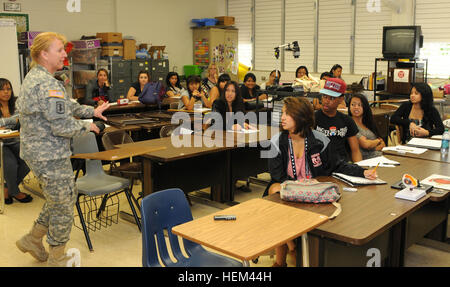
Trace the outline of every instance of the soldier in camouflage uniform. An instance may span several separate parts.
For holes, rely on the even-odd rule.
[[[70,159],[71,153],[70,146],[71,138],[82,135],[91,131],[99,132],[97,126],[74,118],[90,118],[94,116],[107,120],[101,113],[110,106],[107,102],[97,108],[81,105],[67,95],[63,83],[54,78],[53,73],[63,67],[63,62],[67,55],[64,49],[65,40],[64,36],[49,32],[39,34],[34,41],[31,50],[34,66],[26,76],[21,88],[17,103],[21,126],[20,134],[21,142],[20,156],[24,159],[39,181],[42,187],[46,202],[31,231],[15,243],[22,252],[29,252],[32,256],[41,261],[47,261],[48,266],[65,266],[70,259],[65,253],[65,246],[68,241],[73,221],[73,210],[77,197],[77,192],[74,180],[74,175]],[[47,233],[47,241],[50,246],[48,254],[42,243],[42,238]]]

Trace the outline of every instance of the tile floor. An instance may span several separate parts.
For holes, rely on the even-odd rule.
[[[81,253],[82,266],[91,267],[141,267],[141,234],[138,230],[137,226],[119,217],[119,222],[90,234],[94,249],[93,253],[89,252],[82,230],[73,227],[68,247],[78,248]],[[38,262],[29,255],[21,253],[15,246],[15,241],[28,231],[41,210],[44,200],[33,194],[34,199],[31,203],[23,204],[16,201],[11,205],[6,206],[4,214],[0,214],[0,267],[17,267],[44,266],[47,264]],[[450,266],[450,253],[431,248],[418,245],[414,245],[406,251],[406,266]],[[192,200],[192,209],[193,217],[197,218],[217,211],[219,206],[214,207],[203,204],[202,200]],[[235,200],[240,202],[257,197],[261,197],[265,187],[251,184],[252,193],[237,192]],[[261,256],[257,265],[251,263],[252,266],[264,267],[273,265],[274,259],[269,256]],[[120,194],[120,210],[130,211],[125,195]],[[136,185],[134,190],[137,195],[140,185]],[[288,265],[292,267],[292,261],[288,257]],[[37,187],[32,179],[30,186]]]

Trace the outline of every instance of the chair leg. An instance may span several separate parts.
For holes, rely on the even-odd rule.
[[[97,220],[98,219],[105,208],[107,202],[108,196],[108,194],[105,194],[103,198],[100,206],[96,215]]]
[[[79,197],[82,195],[78,195],[76,206],[80,220],[87,243],[90,252],[94,252],[93,248],[88,231],[86,225],[81,208],[79,202]]]
[[[131,209],[137,225],[139,230],[140,232],[141,230],[141,224],[136,212],[134,205],[132,201],[130,193],[131,193],[129,189],[127,189],[129,188],[125,189],[125,193]]]

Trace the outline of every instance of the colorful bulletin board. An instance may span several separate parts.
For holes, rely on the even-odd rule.
[[[8,19],[12,19],[16,21],[16,26],[18,36],[21,32],[23,32],[29,31],[29,18],[28,14],[22,14],[4,13],[0,13],[0,18]]]

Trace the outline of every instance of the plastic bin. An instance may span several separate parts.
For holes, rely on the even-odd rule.
[[[192,75],[196,75],[200,76],[202,72],[202,69],[197,65],[185,65],[184,68],[184,74],[186,78]]]
[[[209,18],[205,18],[201,19],[192,19],[192,22],[196,24],[198,27],[207,26],[215,26],[218,21],[217,19]]]

